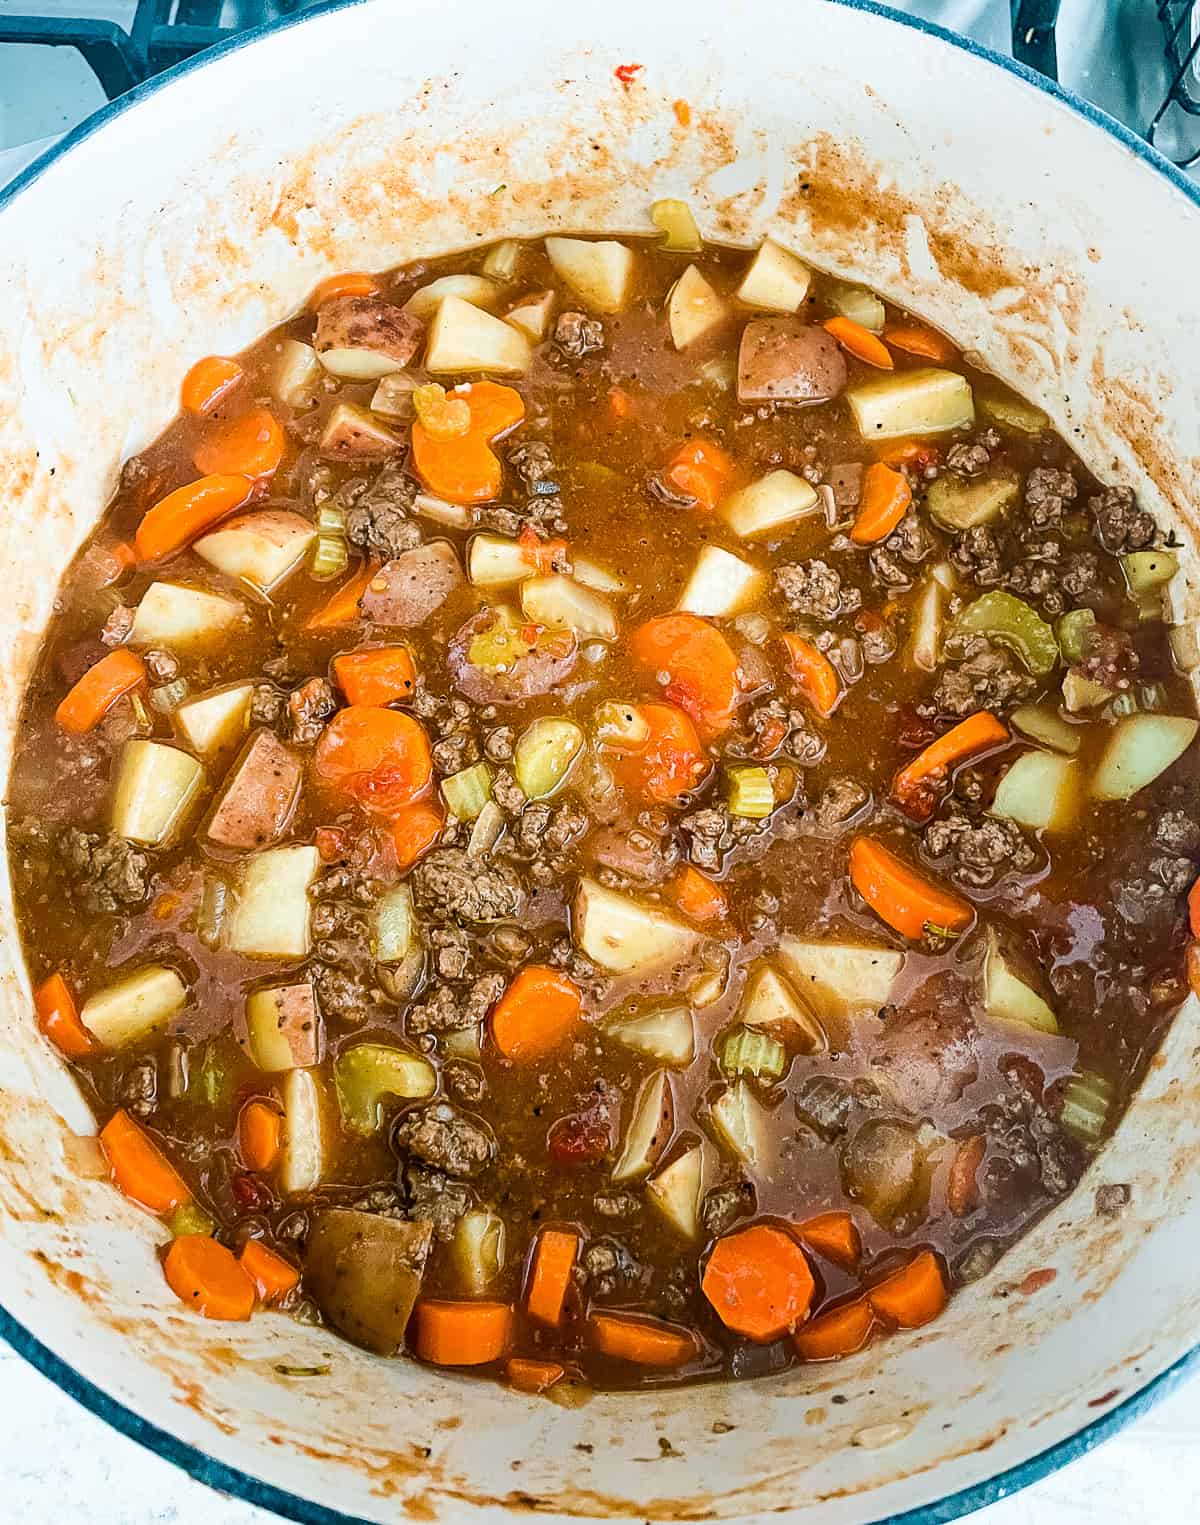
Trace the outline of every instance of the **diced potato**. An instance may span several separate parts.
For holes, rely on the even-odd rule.
[[[722,508],[723,515],[735,533],[744,538],[767,535],[780,530],[819,510],[820,499],[814,487],[802,478],[787,470],[778,469],[731,495]]]
[[[468,1212],[459,1221],[450,1247],[458,1283],[463,1293],[471,1297],[483,1297],[502,1271],[505,1263],[506,1233],[504,1219],[488,1209],[478,1208]]]
[[[871,291],[851,284],[838,282],[830,287],[826,297],[830,306],[837,315],[846,317],[875,333],[881,333],[886,323],[886,312],[883,302]]]
[[[1071,668],[1065,675],[1062,684],[1063,702],[1069,713],[1076,714],[1101,707],[1116,697],[1117,692]]]
[[[451,503],[430,494],[419,493],[414,500],[413,512],[433,520],[438,523],[457,530],[468,530],[474,522],[472,512],[469,507]]]
[[[472,537],[468,547],[467,566],[469,580],[475,585],[488,587],[512,585],[534,575],[536,569],[523,546],[516,539],[488,533],[481,533]]]
[[[418,289],[405,303],[402,310],[426,324],[430,323],[446,297],[455,297],[478,308],[491,312],[498,306],[502,293],[498,283],[483,275],[457,273],[443,276]]]
[[[315,1213],[305,1252],[305,1285],[315,1299],[327,1324],[355,1343],[379,1355],[392,1356],[404,1347],[406,1329],[421,1287],[433,1229],[428,1221],[409,1222],[344,1208],[323,1208]]]
[[[165,743],[135,737],[124,744],[119,757],[110,813],[110,828],[114,834],[147,846],[161,846],[178,836],[198,799],[205,782],[204,771],[200,763],[187,752]]]
[[[586,956],[610,972],[618,974],[642,974],[671,963],[684,963],[692,954],[700,937],[696,931],[657,909],[646,906],[585,877],[580,883],[573,909],[573,931],[576,942]]]
[[[313,523],[290,510],[264,509],[226,521],[220,528],[194,543],[194,551],[226,576],[243,579],[264,593],[271,591],[295,568],[304,557],[316,534]]]
[[[767,1168],[770,1158],[770,1138],[767,1112],[756,1096],[750,1083],[741,1078],[728,1086],[712,1104],[711,1118],[719,1138],[752,1172],[769,1175]]]
[[[639,1089],[624,1138],[622,1151],[613,1168],[612,1179],[614,1183],[638,1180],[649,1173],[670,1143],[674,1129],[674,1100],[668,1072],[660,1069],[645,1080]]]
[[[555,272],[586,305],[602,313],[620,312],[626,304],[634,266],[634,256],[627,246],[612,240],[594,241],[554,236],[545,238],[545,249]]]
[[[418,383],[412,374],[405,371],[398,371],[385,376],[379,380],[370,402],[370,411],[392,420],[409,421],[414,415],[413,393]]]
[[[1133,552],[1123,556],[1121,562],[1131,596],[1136,600],[1146,599],[1149,595],[1159,593],[1176,574],[1179,568],[1178,557],[1169,550]]]
[[[700,1232],[700,1206],[707,1176],[706,1161],[703,1147],[697,1144],[690,1147],[662,1169],[645,1185],[649,1199],[681,1236],[690,1241],[697,1240]]]
[[[604,1029],[605,1035],[632,1052],[650,1057],[672,1068],[685,1069],[693,1062],[695,1055],[695,1035],[692,1014],[686,1006],[675,1004],[661,1007],[630,1016],[619,1017],[608,1022]]]
[[[984,973],[985,1002],[988,1015],[995,1020],[1056,1034],[1060,1029],[1055,1014],[1046,1001],[1025,981],[1020,978],[1001,951],[994,930],[989,936]]]
[[[290,338],[282,342],[272,375],[271,394],[286,406],[298,411],[306,410],[314,405],[321,394],[326,373],[311,345]]]
[[[343,1123],[350,1131],[366,1135],[375,1133],[381,1125],[383,1099],[389,1096],[405,1100],[421,1100],[432,1096],[437,1086],[437,1076],[432,1064],[422,1055],[383,1043],[365,1042],[341,1049],[334,1064],[334,1082]]]
[[[1079,765],[1060,755],[1041,751],[1030,751],[1019,757],[1005,773],[996,791],[990,811],[994,816],[1010,819],[1031,829],[1058,832],[1069,829],[1077,816],[1080,793]]]
[[[894,373],[851,389],[845,394],[862,438],[869,441],[938,433],[970,427],[974,421],[972,390],[966,378],[957,373],[932,367]]]
[[[1097,767],[1092,783],[1092,795],[1101,800],[1128,799],[1152,782],[1183,755],[1196,736],[1198,725],[1195,719],[1151,713],[1136,713],[1118,721]]]
[[[244,613],[243,605],[237,600],[183,585],[156,581],[147,589],[138,605],[129,638],[130,646],[165,646],[169,648],[182,648],[204,643],[215,644],[240,622]]]
[[[515,279],[521,260],[523,249],[518,241],[509,239],[499,242],[490,249],[485,257],[481,266],[482,275],[496,281],[509,282]]]
[[[768,964],[760,968],[750,979],[738,1014],[744,1026],[769,1032],[791,1049],[806,1053],[821,1051],[827,1046],[825,1033],[816,1015],[794,988],[775,968]]]
[[[443,1035],[440,1043],[441,1051],[445,1057],[460,1059],[477,1063],[481,1059],[483,1031],[481,1023],[470,1027],[453,1030]]]
[[[695,566],[677,606],[679,610],[709,617],[729,617],[748,608],[760,600],[767,586],[767,578],[764,572],[717,546],[706,544],[701,548]]]
[[[609,570],[585,557],[573,556],[573,576],[577,582],[598,592],[618,594],[627,592],[628,584]]]
[[[144,1039],[161,1030],[187,1004],[187,991],[183,981],[175,970],[162,965],[146,965],[89,996],[81,1008],[80,1019],[85,1027],[105,1048],[116,1049]]]
[[[528,799],[537,800],[552,796],[566,779],[573,765],[585,747],[584,731],[574,721],[561,717],[542,716],[533,720],[517,741],[514,756],[514,772],[517,782]]]
[[[1185,673],[1193,673],[1200,665],[1200,630],[1194,620],[1170,627],[1168,638],[1173,658],[1179,669]],[[578,577],[578,564],[576,564],[576,574]]]
[[[432,374],[479,372],[504,376],[522,376],[530,365],[531,353],[529,340],[521,330],[457,297],[451,296],[441,302],[430,329],[425,358],[425,368]]]
[[[527,619],[550,629],[569,629],[586,638],[615,639],[618,632],[617,618],[608,602],[567,575],[555,574],[527,579],[521,586],[521,609]]]
[[[768,238],[761,246],[736,292],[737,298],[748,306],[779,313],[795,313],[805,301],[811,281],[810,271],[796,256]]]
[[[410,954],[417,939],[416,926],[411,891],[405,882],[392,887],[381,896],[375,907],[374,924],[371,946],[373,956],[377,962],[388,964],[401,962]]]
[[[807,940],[786,936],[780,941],[779,954],[799,993],[823,1015],[839,1016],[847,1010],[878,1009],[886,1005],[903,962],[903,954],[888,947]]]
[[[237,747],[244,737],[248,726],[253,685],[242,682],[183,701],[172,713],[172,722],[181,739],[190,749],[206,759],[212,759]]]
[[[352,403],[340,402],[329,413],[318,447],[321,455],[330,459],[357,462],[383,460],[396,453],[401,447],[401,440],[368,410]]]
[[[310,981],[304,980],[293,984],[274,986],[253,991],[247,996],[245,1011],[249,1054],[256,1067],[266,1073],[283,1072],[297,1067],[308,1068],[319,1064],[323,1056],[323,1030]]]
[[[333,376],[346,381],[366,382],[403,369],[412,362],[423,335],[423,325],[409,314],[377,297],[347,296],[324,301],[318,309],[313,345],[322,366]]]
[[[286,1072],[281,1083],[283,1107],[283,1134],[279,1168],[279,1186],[285,1194],[310,1191],[322,1183],[328,1155],[328,1124],[321,1072],[314,1068],[295,1068]]]
[[[954,573],[948,563],[925,576],[917,595],[910,640],[909,653],[912,664],[923,671],[932,672],[939,666],[946,617],[954,584]]]
[[[925,505],[938,526],[951,531],[962,531],[991,523],[1002,516],[1018,499],[1021,481],[1015,472],[999,471],[987,476],[966,480],[950,472],[940,476],[928,486]]]
[[[690,265],[675,283],[668,297],[667,304],[668,327],[676,350],[683,350],[714,332],[732,316],[729,306],[695,265]]]
[[[665,236],[660,248],[667,252],[688,253],[697,253],[701,250],[703,242],[699,228],[687,202],[676,198],[663,198],[652,203],[650,209],[651,220]]]
[[[519,300],[505,315],[505,321],[523,332],[531,342],[537,343],[543,340],[549,327],[555,300],[553,291],[543,291],[528,295]]]
[[[315,846],[289,845],[254,854],[245,864],[242,880],[225,920],[224,938],[229,951],[262,958],[302,958],[308,954],[310,945],[310,905],[308,891],[320,868],[320,857]]]
[[[474,821],[466,850],[469,857],[483,857],[492,851],[506,829],[507,819],[503,811],[494,799],[488,799]]]
[[[1023,705],[1013,712],[1011,719],[1014,726],[1024,735],[1067,756],[1077,755],[1082,742],[1083,728],[1067,721],[1055,710],[1043,706]]]
[[[980,412],[993,423],[1028,434],[1039,435],[1050,428],[1050,420],[1045,413],[997,384],[989,383],[978,390],[977,401]]]

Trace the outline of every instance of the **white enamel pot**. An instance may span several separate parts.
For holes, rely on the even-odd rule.
[[[1195,190],[1123,130],[1015,67],[865,5],[759,0],[753,6],[608,0],[601,11],[529,0],[416,7],[373,0],[230,44],[141,89],[85,126],[23,177],[0,205],[0,550],[8,590],[0,609],[0,741],[6,762],[21,691],[62,570],[110,496],[120,463],[170,421],[184,368],[203,353],[233,352],[296,309],[320,277],[551,229],[648,231],[647,206],[658,195],[684,196],[708,236],[750,246],[769,231],[819,266],[867,282],[926,316],[1041,405],[1102,478],[1127,482],[1186,542],[1174,612],[1194,617],[1200,465],[1200,211]],[[1129,1114],[1076,1193],[926,1331],[894,1338],[845,1363],[754,1382],[597,1399],[571,1412],[470,1379],[372,1358],[317,1330],[268,1314],[233,1329],[188,1315],[167,1290],[153,1252],[162,1230],[103,1183],[75,1177],[63,1138],[92,1126],[73,1084],[35,1033],[6,881],[0,900],[0,1296],[8,1338],[89,1407],[209,1481],[302,1520],[503,1519],[520,1512],[656,1520],[779,1515],[837,1525],[898,1515],[947,1520],[1085,1450],[1185,1369],[1200,1317],[1200,1113],[1194,1008],[1183,1011]],[[1095,1215],[1096,1187],[1127,1182],[1133,1200],[1120,1221]],[[627,86],[613,70],[638,63]]]

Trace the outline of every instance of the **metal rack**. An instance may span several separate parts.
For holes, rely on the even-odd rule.
[[[1197,146],[1184,150],[1182,156],[1171,155],[1184,168],[1200,162],[1200,0],[1157,0],[1156,10],[1164,37],[1169,86],[1163,101],[1148,125],[1145,135],[1153,145],[1161,129],[1179,122],[1182,116],[1193,118],[1197,124],[1190,136]]]

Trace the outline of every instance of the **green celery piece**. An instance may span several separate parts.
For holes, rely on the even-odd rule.
[[[1084,645],[1089,631],[1096,623],[1095,613],[1089,608],[1080,608],[1069,611],[1058,620],[1056,628],[1058,640],[1065,660],[1072,665],[1078,664],[1083,658]]]
[[[1052,629],[1029,604],[1005,591],[993,590],[978,598],[958,615],[952,628],[951,636],[981,635],[1013,651],[1033,675],[1043,676],[1051,672],[1060,660],[1059,646]]]
[[[334,1079],[339,1105],[345,1125],[354,1132],[368,1134],[377,1131],[381,1120],[381,1101],[389,1095],[405,1099],[424,1099],[432,1094],[436,1086],[436,1076],[432,1066],[420,1055],[379,1043],[365,1042],[343,1050],[334,1063]]]

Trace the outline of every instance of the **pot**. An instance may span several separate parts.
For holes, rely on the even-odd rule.
[[[232,42],[125,97],[37,164],[0,205],[0,557],[10,572],[0,617],[0,744],[6,769],[21,694],[62,570],[110,496],[121,460],[153,439],[174,414],[181,374],[201,354],[235,351],[298,308],[318,280],[336,270],[382,267],[494,238],[559,230],[651,231],[646,208],[660,195],[686,197],[708,237],[749,246],[769,232],[815,264],[902,301],[1043,407],[1098,475],[1127,483],[1185,541],[1173,612],[1184,623],[1200,614],[1200,213],[1197,191],[1122,128],[1017,67],[865,4],[762,0],[750,9],[704,0],[652,10],[639,0],[607,0],[601,40],[582,44],[579,8],[525,0],[418,10],[373,0]],[[1193,1001],[1173,1027],[1124,1122],[1076,1192],[930,1327],[838,1364],[740,1384],[600,1397],[571,1411],[453,1374],[375,1359],[314,1328],[266,1313],[232,1332],[186,1313],[165,1286],[154,1252],[161,1226],[78,1169],[71,1135],[94,1130],[77,1089],[36,1032],[6,876],[0,892],[0,1290],[8,1338],[90,1407],[203,1478],[300,1520],[503,1519],[519,1512],[657,1520],[778,1515],[839,1525],[905,1514],[951,1519],[1089,1447],[1185,1369],[1200,1317],[1200,1113]],[[1097,1187],[1128,1184],[1131,1202],[1118,1220],[1095,1212]]]

